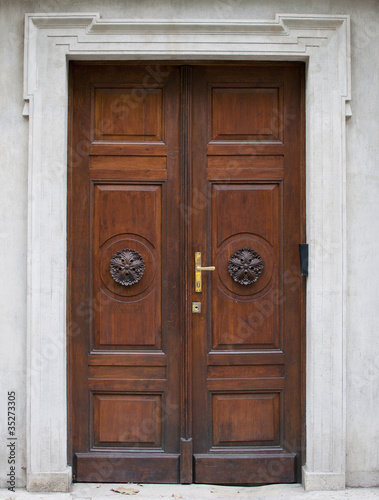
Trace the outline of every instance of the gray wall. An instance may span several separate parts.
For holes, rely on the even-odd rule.
[[[351,485],[379,484],[379,344],[378,340],[379,296],[376,286],[379,274],[378,244],[379,188],[379,128],[377,118],[379,114],[378,84],[379,74],[379,2],[375,0],[320,0],[314,1],[300,0],[194,0],[147,0],[80,1],[70,0],[3,0],[0,4],[0,176],[0,255],[0,382],[0,486],[6,487],[6,436],[6,403],[8,391],[17,391],[18,487],[25,483],[26,452],[25,436],[27,424],[25,420],[26,406],[26,289],[28,120],[22,116],[23,102],[23,34],[24,12],[99,12],[103,18],[124,18],[273,19],[276,13],[350,14],[352,22],[352,117],[347,120],[347,236],[348,240],[347,321],[347,459],[348,480]]]

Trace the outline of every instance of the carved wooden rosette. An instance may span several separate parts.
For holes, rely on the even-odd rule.
[[[236,251],[230,258],[228,268],[230,275],[234,281],[242,285],[249,285],[256,282],[262,273],[264,266],[261,256],[254,250],[250,248],[243,248]]]
[[[122,249],[113,256],[110,262],[110,273],[113,279],[118,283],[124,286],[130,286],[136,284],[143,276],[145,269],[145,263],[140,253],[135,250],[129,249]]]

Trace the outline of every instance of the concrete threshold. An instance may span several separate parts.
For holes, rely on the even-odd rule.
[[[346,499],[352,500],[373,499],[379,499],[379,487],[371,488],[349,488],[339,491],[319,491],[305,492],[301,484],[289,485],[273,485],[254,487],[242,487],[193,484],[189,485],[145,484],[120,484],[100,483],[102,484],[77,483],[72,486],[70,493],[32,493],[20,488],[16,489],[15,493],[0,488],[0,499],[29,500],[47,500],[51,499],[62,500],[99,500],[103,499],[120,500],[130,498],[145,500],[165,499],[169,500],[176,499],[190,499],[205,500],[228,499],[232,498],[240,500],[248,499],[277,500]]]

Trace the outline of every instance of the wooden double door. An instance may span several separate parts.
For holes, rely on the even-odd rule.
[[[303,444],[303,283],[300,275],[298,246],[304,239],[303,184],[303,66],[299,64],[160,64],[152,63],[70,64],[68,264],[69,450],[76,481],[184,483],[255,484],[299,481]],[[216,270],[201,270],[196,267],[212,267]]]

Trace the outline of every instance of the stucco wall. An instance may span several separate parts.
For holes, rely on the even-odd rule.
[[[0,203],[1,217],[0,302],[1,318],[0,341],[0,462],[0,486],[6,486],[7,460],[6,404],[8,391],[17,391],[17,466],[18,486],[25,484],[25,473],[21,467],[26,467],[25,439],[26,431],[25,413],[26,375],[26,260],[27,226],[26,222],[27,184],[28,120],[22,116],[23,100],[23,28],[25,12],[98,12],[105,18],[121,18],[214,19],[273,19],[276,13],[350,14],[352,25],[352,117],[347,120],[347,236],[348,240],[347,285],[348,296],[347,305],[347,483],[355,486],[379,484],[379,347],[377,331],[379,301],[375,285],[379,268],[376,252],[378,245],[377,215],[379,211],[378,136],[378,123],[379,101],[377,94],[379,71],[379,2],[372,0],[357,2],[353,0],[323,1],[269,0],[262,2],[248,0],[146,1],[131,1],[115,0],[111,2],[59,0],[39,1],[24,1],[3,2],[0,7],[0,59],[2,63],[0,74],[0,152],[1,164]]]

